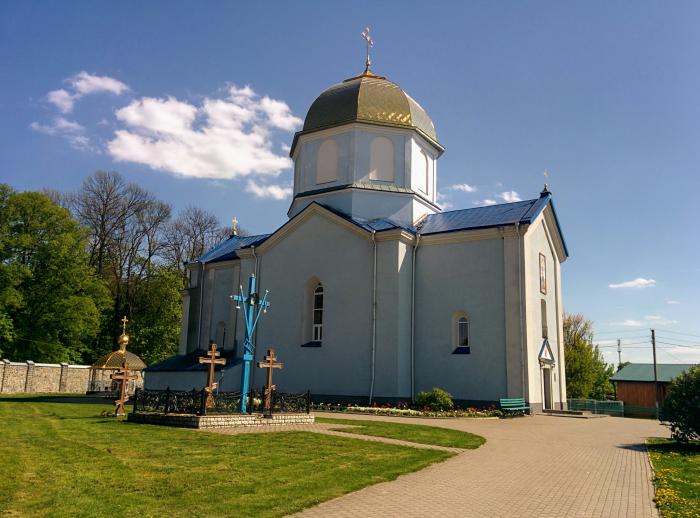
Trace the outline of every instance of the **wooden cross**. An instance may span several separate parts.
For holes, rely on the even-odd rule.
[[[217,364],[221,365],[225,365],[227,361],[225,358],[217,358],[221,355],[217,350],[217,346],[213,341],[210,345],[206,356],[197,358],[200,364],[209,364],[207,385],[204,390],[207,392],[206,403],[206,408],[212,408],[215,404],[213,396],[214,390],[218,387],[218,383],[214,381],[215,373],[215,367]]]
[[[130,374],[125,360],[124,360],[121,368],[109,377],[113,380],[119,382],[120,386],[119,391],[119,399],[115,401],[116,409],[114,415],[118,417],[126,415],[124,405],[129,399],[127,391],[128,383],[131,380],[137,379],[139,377],[134,374]]]
[[[276,363],[277,358],[274,350],[268,348],[267,354],[265,357],[265,361],[259,361],[257,365],[259,368],[268,369],[265,390],[265,398],[264,407],[267,412],[269,412],[271,408],[272,391],[276,388],[272,383],[273,369],[282,369],[285,365],[282,363]]]

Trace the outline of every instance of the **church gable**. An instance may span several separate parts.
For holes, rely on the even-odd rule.
[[[343,217],[335,212],[328,209],[317,203],[312,203],[268,237],[265,241],[259,248],[260,253],[265,253],[280,243],[299,229],[307,222],[314,218],[321,218],[338,226],[339,228],[365,239],[371,239],[370,231],[349,219]]]

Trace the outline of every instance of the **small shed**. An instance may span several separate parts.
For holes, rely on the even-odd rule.
[[[143,370],[147,367],[140,357],[126,350],[129,340],[129,336],[125,333],[126,317],[123,318],[123,330],[118,339],[119,348],[101,357],[91,366],[90,393],[114,394],[118,391],[119,387],[117,382],[111,379],[111,376],[126,363],[126,366],[130,372],[137,375],[136,379],[130,381],[127,390],[127,394],[133,394],[136,388],[143,388]]]
[[[611,379],[615,386],[616,394],[616,399],[623,401],[625,406],[625,415],[654,416],[655,412],[656,401],[653,364],[630,363],[614,374]],[[660,405],[662,405],[668,394],[668,386],[673,379],[691,368],[692,364],[657,364],[657,375]]]

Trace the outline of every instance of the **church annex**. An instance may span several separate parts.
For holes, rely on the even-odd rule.
[[[228,362],[219,373],[221,390],[239,391],[243,317],[229,298],[254,272],[262,291],[269,290],[271,307],[258,323],[256,362],[272,347],[286,367],[275,376],[278,388],[289,392],[310,390],[315,399],[351,402],[410,400],[418,391],[439,387],[449,391],[460,404],[487,405],[506,397],[524,397],[534,409],[566,407],[560,266],[568,254],[547,186],[537,198],[525,201],[442,212],[437,202],[437,162],[443,151],[432,122],[422,107],[396,84],[372,72],[368,65],[363,73],[326,89],[311,105],[302,128],[293,138],[290,154],[294,162],[294,197],[288,212],[289,220],[271,234],[243,237],[235,235],[188,265],[190,284],[183,297],[183,318],[179,354],[146,369],[145,388],[191,389],[205,385],[205,370],[196,360],[212,340],[221,347]],[[253,387],[261,388],[264,376],[254,373]]]

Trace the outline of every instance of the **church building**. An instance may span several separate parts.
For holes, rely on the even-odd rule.
[[[189,287],[183,295],[183,315],[179,354],[146,369],[145,388],[182,390],[201,389],[207,377],[197,359],[213,340],[220,347],[228,363],[217,374],[221,390],[240,391],[241,361],[244,332],[243,314],[230,299],[253,273],[262,291],[269,290],[270,309],[258,320],[255,362],[271,347],[286,367],[274,373],[276,386],[287,393],[310,390],[315,400],[354,402],[410,401],[417,392],[439,387],[450,392],[461,405],[490,405],[505,397],[524,397],[534,410],[566,408],[560,264],[569,256],[548,187],[531,200],[442,212],[437,200],[437,162],[444,151],[427,111],[396,84],[373,73],[368,65],[364,72],[323,91],[309,108],[302,130],[295,134],[289,153],[294,162],[294,186],[288,221],[268,235],[244,236],[235,235],[188,265]],[[264,377],[259,371],[252,381],[255,388],[263,387]]]

